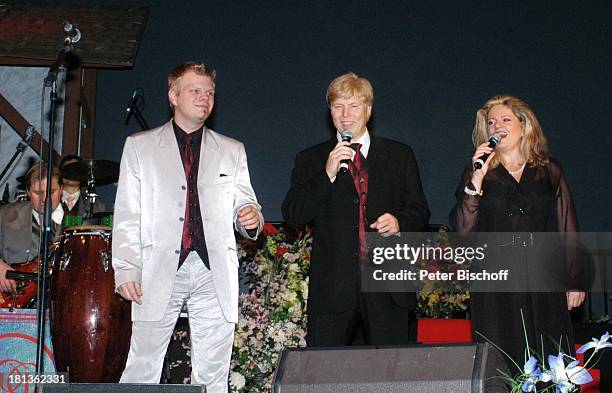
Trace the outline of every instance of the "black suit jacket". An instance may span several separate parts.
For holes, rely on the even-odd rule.
[[[338,173],[335,183],[331,183],[325,171],[325,166],[329,153],[338,142],[333,139],[300,152],[296,157],[290,188],[283,203],[282,210],[284,218],[290,225],[301,226],[311,223],[313,228],[313,247],[310,274],[308,314],[345,312],[356,306],[360,289],[358,254],[358,239],[359,201],[351,175]],[[369,223],[374,222],[381,214],[390,213],[397,218],[402,232],[425,232],[430,214],[422,188],[417,164],[411,148],[404,144],[384,138],[377,138],[371,135],[371,145],[366,159],[369,179],[366,215]],[[396,293],[391,296],[401,306],[415,308],[416,298],[414,294]]]

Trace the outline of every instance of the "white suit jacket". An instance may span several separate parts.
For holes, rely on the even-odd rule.
[[[143,294],[142,305],[132,303],[132,320],[137,321],[159,321],[163,316],[171,295],[178,266],[187,190],[185,174],[171,120],[161,127],[129,136],[126,140],[120,166],[120,173],[114,211],[112,251],[116,288],[128,281],[140,282]],[[257,207],[260,212],[260,225],[254,238],[263,228],[263,216],[250,182],[245,150],[242,143],[204,127],[198,173],[198,192],[205,238],[214,285],[225,320],[236,323],[238,316],[238,264],[234,228],[243,236],[249,237],[246,231],[237,223],[237,213],[240,208],[249,204]]]

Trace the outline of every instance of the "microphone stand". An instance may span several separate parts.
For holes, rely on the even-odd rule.
[[[66,39],[62,48],[58,53],[56,60],[51,66],[47,76],[44,81],[44,87],[51,87],[50,96],[50,105],[49,130],[47,156],[47,165],[44,216],[43,222],[42,257],[38,270],[37,305],[37,329],[38,335],[37,342],[36,365],[36,375],[44,374],[44,360],[43,356],[44,352],[45,336],[45,311],[47,300],[47,284],[49,260],[49,242],[50,244],[53,223],[51,218],[52,214],[51,194],[53,165],[53,152],[56,128],[57,84],[57,76],[59,71],[63,70],[67,70],[67,66],[62,65],[62,61],[72,49],[71,41]],[[42,386],[37,383],[35,388],[35,392],[42,391]]]
[[[141,109],[144,105],[144,92],[142,88],[138,87],[134,91],[131,99],[126,110],[126,115],[124,123],[126,125],[128,124],[132,113],[143,131],[151,128],[142,114]]]
[[[33,138],[35,131],[35,127],[29,124],[26,130],[26,136],[20,141],[16,147],[16,151],[15,152],[0,174],[0,188],[3,183],[2,179],[3,179],[11,167],[15,160],[20,159],[16,162],[19,162],[23,156],[24,153],[27,147]]]
[[[136,119],[142,130],[146,130],[150,129],[150,128],[143,115],[138,107],[133,107],[132,106],[131,111]]]

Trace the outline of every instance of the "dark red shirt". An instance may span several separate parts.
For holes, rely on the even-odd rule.
[[[190,138],[190,145],[192,153],[192,158],[191,171],[186,177],[187,187],[186,214],[189,209],[188,220],[184,222],[184,232],[187,228],[191,241],[191,247],[186,247],[182,241],[178,268],[180,268],[187,256],[192,251],[196,251],[208,269],[210,269],[206,246],[198,194],[197,180],[200,157],[200,150],[203,133],[203,127],[189,134],[184,131],[173,121],[174,132],[176,137],[183,165],[185,168],[185,147],[189,135]]]

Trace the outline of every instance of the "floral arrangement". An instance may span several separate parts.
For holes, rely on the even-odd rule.
[[[445,291],[440,288],[435,288],[435,283],[428,281],[419,293],[417,310],[418,316],[429,318],[445,318],[457,316],[465,317],[469,307],[469,293],[466,291]]]
[[[469,306],[469,301],[470,297],[468,291],[467,284],[454,281],[424,280],[423,285],[418,294],[417,315],[423,318],[446,318],[455,316],[459,316],[465,319]],[[419,260],[417,263],[419,267],[434,272],[450,273],[457,270],[458,266],[453,260]],[[443,249],[449,246],[448,234],[445,228],[443,227],[428,240],[428,246],[435,247]]]
[[[249,293],[240,296],[240,314],[235,333],[229,385],[231,392],[270,392],[272,375],[280,353],[286,347],[306,347],[306,310],[308,294],[308,276],[312,238],[310,230],[298,231],[293,241],[289,241],[289,234],[283,229],[277,229],[272,223],[264,226],[265,244],[258,251],[253,242],[241,244],[239,255],[241,262],[245,267],[245,274],[249,281]]]
[[[589,384],[593,379],[589,371],[596,363],[591,365],[591,361],[600,350],[611,347],[610,335],[607,331],[600,339],[593,338],[591,342],[583,345],[575,352],[580,355],[591,349],[594,349],[582,366],[575,357],[565,354],[559,349],[558,355],[548,355],[548,369],[542,357],[530,348],[528,342],[526,348],[526,361],[522,367],[504,351],[489,340],[495,347],[507,356],[520,372],[513,376],[507,372],[502,372],[502,377],[510,388],[511,393],[531,392],[540,393],[552,392],[559,393],[580,392],[580,385]]]

